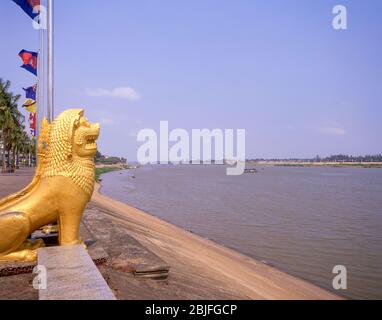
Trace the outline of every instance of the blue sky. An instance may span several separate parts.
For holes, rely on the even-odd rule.
[[[72,107],[84,107],[89,120],[101,122],[102,130],[99,146],[101,152],[135,159],[137,147],[136,135],[139,130],[145,128],[159,129],[159,120],[168,120],[170,129],[215,128],[247,129],[247,157],[312,157],[318,154],[322,156],[338,153],[354,154],[381,153],[382,101],[382,0],[357,1],[259,0],[109,0],[56,0],[56,67],[56,112]],[[33,84],[34,77],[19,67],[21,63],[17,53],[22,49],[36,50],[38,45],[38,33],[32,28],[30,20],[11,0],[0,3],[2,38],[1,45],[0,77],[11,80],[14,93],[22,93],[21,88]],[[338,4],[346,5],[348,12],[348,29],[339,31],[332,29],[332,8]]]

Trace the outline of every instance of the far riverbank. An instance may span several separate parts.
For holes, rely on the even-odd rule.
[[[328,167],[339,168],[344,167],[344,168],[348,167],[352,168],[382,168],[382,162],[322,162],[300,161],[284,161],[281,160],[277,161],[247,161],[246,164],[247,167],[260,166],[278,166],[283,167],[281,166],[290,167]]]

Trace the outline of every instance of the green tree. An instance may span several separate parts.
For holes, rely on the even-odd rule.
[[[30,144],[30,140],[26,133],[24,124],[25,120],[22,114],[19,112],[17,103],[20,98],[20,95],[15,95],[10,91],[11,81],[3,81],[0,77],[0,145],[2,152],[2,172],[5,172],[7,166],[12,169],[18,166],[18,160],[20,152],[24,152],[25,145]]]

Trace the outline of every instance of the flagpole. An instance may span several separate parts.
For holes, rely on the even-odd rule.
[[[44,78],[43,80],[44,72],[44,30],[40,28],[39,33],[39,48],[38,52],[37,81],[37,90],[36,94],[37,94],[36,98],[37,105],[36,116],[37,122],[35,136],[38,138],[40,134],[41,121],[44,116],[43,107],[44,109],[44,93],[45,95],[44,88]],[[37,153],[37,148],[36,151]]]
[[[47,41],[48,59],[47,67],[48,79],[47,83],[48,85],[48,96],[47,117],[50,123],[54,120],[54,35],[53,12],[53,0],[47,0],[47,29],[48,37]]]

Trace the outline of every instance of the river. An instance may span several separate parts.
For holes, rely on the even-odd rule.
[[[212,165],[184,165],[172,166],[160,165],[110,173],[102,176],[102,193],[150,213],[199,235],[236,250],[256,259],[264,261],[286,272],[309,281],[345,297],[359,299],[382,299],[382,169],[311,167],[257,167],[259,173],[236,176],[226,176],[224,166]],[[332,271],[335,265],[344,265],[347,271],[347,290],[334,291],[332,281],[335,275]]]

